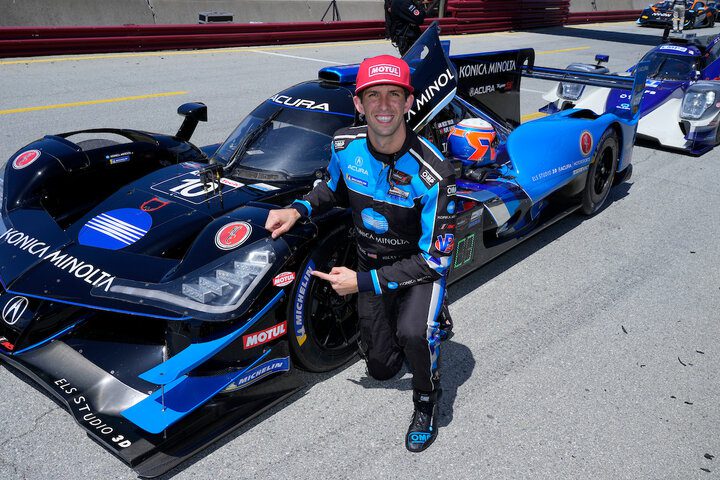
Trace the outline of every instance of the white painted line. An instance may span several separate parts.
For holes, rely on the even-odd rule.
[[[310,57],[297,56],[268,51],[262,50],[254,50],[247,50],[255,53],[260,53],[264,54],[277,56],[290,58],[310,61],[328,64],[337,66],[338,62],[319,59],[309,58]]]

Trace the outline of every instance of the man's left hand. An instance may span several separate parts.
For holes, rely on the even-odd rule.
[[[325,273],[318,271],[313,271],[312,275],[329,282],[337,294],[342,295],[346,295],[353,294],[358,292],[357,278],[357,274],[355,271],[345,267],[333,267],[329,273]]]

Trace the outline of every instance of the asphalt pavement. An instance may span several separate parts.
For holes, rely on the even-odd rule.
[[[636,146],[633,179],[613,190],[608,206],[592,218],[570,216],[450,288],[450,309],[456,324],[454,338],[442,345],[443,394],[439,437],[432,447],[421,455],[407,452],[402,443],[412,409],[409,374],[382,383],[368,378],[360,361],[325,375],[308,375],[304,391],[265,413],[163,477],[181,479],[320,479],[419,478],[469,479],[720,479],[720,417],[718,375],[720,368],[720,191],[720,150],[694,157]],[[180,103],[199,100],[209,105],[209,119],[192,138],[199,144],[222,141],[246,113],[277,90],[312,77],[325,65],[360,62],[363,58],[393,51],[385,40],[350,43],[226,49],[212,51],[101,55],[0,60],[0,158],[6,159],[24,145],[46,133],[57,133],[102,125],[174,132],[182,121],[174,112]],[[6,479],[130,479],[136,477],[130,469],[87,437],[66,411],[3,365],[0,369],[0,477]],[[644,29],[628,22],[526,32],[452,36],[452,54],[534,46],[539,65],[561,68],[572,62],[591,61],[596,53],[610,54],[609,69],[622,72],[659,41],[660,30]],[[531,115],[543,104],[540,94],[553,86],[537,80],[523,81],[522,114]]]

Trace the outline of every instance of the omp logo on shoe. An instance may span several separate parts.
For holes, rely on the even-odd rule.
[[[409,438],[411,443],[416,444],[423,444],[427,442],[430,438],[432,436],[431,433],[425,432],[415,432],[409,434]]]
[[[389,75],[394,76],[399,78],[401,75],[400,69],[398,66],[387,64],[381,64],[373,66],[369,69],[369,76],[384,75]]]
[[[243,336],[243,348],[246,349],[252,348],[269,342],[284,335],[287,330],[287,321],[283,321],[283,322],[268,328],[262,331],[246,335]]]
[[[386,233],[388,230],[388,221],[384,216],[370,208],[367,208],[361,211],[361,217],[363,221],[364,226],[375,233],[380,234]]]

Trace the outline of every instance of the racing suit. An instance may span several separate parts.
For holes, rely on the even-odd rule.
[[[386,24],[386,35],[398,49],[401,56],[405,54],[421,34],[420,26],[423,22],[425,17],[425,13],[423,9],[419,7],[411,0],[385,0],[384,4]]]
[[[685,0],[674,0],[673,5],[673,17],[672,21],[673,25],[673,31],[682,32],[684,25],[684,19],[686,7]]]
[[[319,184],[301,200],[294,201],[293,206],[303,215],[317,214],[334,206],[350,207],[356,232],[358,255],[358,307],[361,341],[370,375],[378,379],[388,379],[398,373],[406,357],[413,374],[413,388],[431,393],[437,386],[437,364],[440,340],[438,318],[443,305],[446,274],[449,268],[454,244],[455,214],[455,185],[454,170],[431,143],[408,130],[404,146],[393,156],[377,152],[367,140],[367,126],[338,130],[333,140],[328,182]]]

